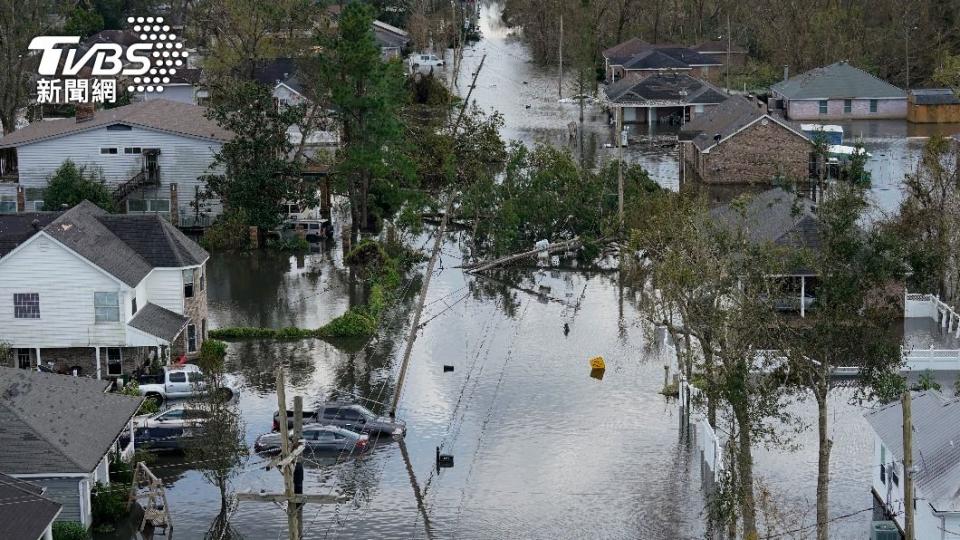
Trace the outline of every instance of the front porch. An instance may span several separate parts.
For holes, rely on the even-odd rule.
[[[960,371],[960,314],[936,295],[928,294],[906,293],[904,308],[904,326],[903,351],[906,371],[940,370]]]

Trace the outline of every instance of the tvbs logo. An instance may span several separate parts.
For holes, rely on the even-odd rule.
[[[109,77],[124,77],[134,83],[127,87],[128,92],[163,92],[163,87],[185,62],[188,54],[168,25],[163,25],[163,17],[130,17],[127,21],[133,25],[132,29],[138,36],[140,41],[125,47],[114,43],[95,43],[82,52],[79,36],[40,36],[33,39],[28,49],[41,51],[38,73],[43,77],[38,82],[37,91],[38,103],[88,102],[116,101],[116,80]],[[89,69],[90,79],[76,78],[85,68]],[[44,77],[71,77],[63,80]]]

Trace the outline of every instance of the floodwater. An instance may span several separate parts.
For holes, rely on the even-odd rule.
[[[303,513],[305,538],[613,538],[678,539],[703,537],[705,518],[698,457],[680,442],[676,404],[659,394],[668,360],[657,351],[615,273],[528,270],[495,279],[470,276],[458,269],[458,241],[446,239],[441,266],[428,291],[423,327],[414,349],[398,414],[408,425],[405,447],[387,441],[359,459],[310,459],[306,464],[304,492],[343,495],[348,503],[306,506]],[[238,402],[249,444],[270,428],[276,404],[275,369],[279,364],[286,371],[286,396],[303,395],[306,408],[325,399],[356,399],[380,413],[392,398],[413,300],[422,276],[416,272],[406,281],[406,294],[385,320],[381,337],[369,343],[331,344],[320,340],[232,342],[227,363],[241,389]],[[266,253],[214,255],[208,265],[211,328],[236,325],[317,327],[362,299],[336,246],[300,257]],[[556,76],[533,65],[521,43],[500,22],[498,5],[484,5],[479,19],[485,38],[466,53],[460,79],[463,90],[484,53],[487,57],[473,97],[482,108],[495,108],[505,114],[504,135],[528,143],[567,144],[567,124],[578,119],[577,106],[556,103]],[[800,529],[787,539],[813,537],[817,453],[815,429],[808,429],[793,438],[794,450],[757,448],[756,475],[769,494],[762,516],[783,530]],[[840,388],[831,399],[832,474],[830,511],[835,517],[869,508],[872,436],[860,406],[849,403],[854,391]],[[165,482],[177,539],[202,539],[219,511],[218,493],[184,457],[169,456],[152,466]],[[228,516],[234,530],[249,539],[286,537],[286,513],[273,503],[241,502]],[[231,483],[233,491],[282,492],[282,478],[276,470],[263,470],[266,458],[253,454]],[[627,158],[643,163],[661,184],[676,188],[676,158],[631,147]],[[870,511],[831,522],[832,538],[864,538],[868,529]],[[602,112],[588,112],[588,134],[601,145],[610,132]],[[894,162],[895,148],[914,147],[879,132],[864,139],[892,149],[874,154]],[[790,405],[790,411],[815,427],[815,405],[809,400]],[[588,359],[600,354],[608,365],[602,380],[589,377]],[[436,447],[454,456],[455,467],[438,471],[434,466]],[[597,160],[608,159],[615,150],[599,148]],[[570,82],[563,95],[575,93]]]

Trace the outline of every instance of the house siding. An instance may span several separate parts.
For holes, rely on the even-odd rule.
[[[114,188],[127,181],[140,171],[142,154],[124,154],[125,147],[159,148],[160,186],[136,192],[129,198],[149,198],[170,199],[170,184],[176,183],[180,194],[178,207],[182,216],[190,212],[189,203],[198,189],[202,191],[206,185],[199,177],[212,173],[210,167],[214,160],[213,156],[223,146],[219,142],[192,138],[135,127],[128,131],[110,131],[105,126],[97,129],[24,145],[17,148],[20,184],[27,188],[45,188],[50,177],[65,160],[69,159],[80,165],[98,168],[102,171],[107,185]],[[118,154],[100,155],[100,148],[118,147]],[[219,206],[212,207],[212,213],[219,213]]]
[[[190,104],[197,104],[196,93],[196,89],[193,85],[180,84],[175,85],[165,85],[162,93],[152,92],[145,92],[139,96],[143,101],[147,101],[160,99]]]
[[[184,314],[183,280],[180,269],[156,268],[146,279],[147,294],[149,302],[179,314]]]
[[[63,508],[56,521],[67,521],[82,522],[90,517],[81,516],[80,497],[80,484],[81,478],[29,478],[28,481],[34,484],[45,488],[44,497],[61,504]]]
[[[785,107],[788,118],[793,120],[864,119],[903,119],[907,117],[907,98],[883,99],[877,99],[877,112],[870,112],[870,99],[852,99],[850,114],[844,112],[844,99],[828,99],[828,108],[826,114],[820,115],[819,100],[788,100],[775,93],[776,99],[785,99]]]
[[[123,298],[129,289],[41,233],[17,252],[0,260],[0,340],[9,342],[13,347],[84,347],[113,345],[121,346],[125,343],[126,333],[124,322],[97,324],[95,320],[94,292],[119,292]],[[13,293],[35,292],[40,295],[40,319],[19,319],[14,317]]]
[[[688,147],[684,152],[685,158],[701,181],[712,184],[769,184],[777,176],[793,179],[807,178],[809,168],[809,157],[812,147],[810,141],[790,131],[778,123],[768,120],[765,126],[762,120],[715,146],[705,153],[698,150],[690,143],[684,143]]]

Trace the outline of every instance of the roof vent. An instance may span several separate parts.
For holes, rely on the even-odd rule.
[[[718,133],[714,135],[714,140],[717,144],[718,143],[722,140],[722,135],[719,133]]]
[[[34,219],[31,223],[32,228],[35,230],[39,230],[40,228],[40,222],[38,219]]]

